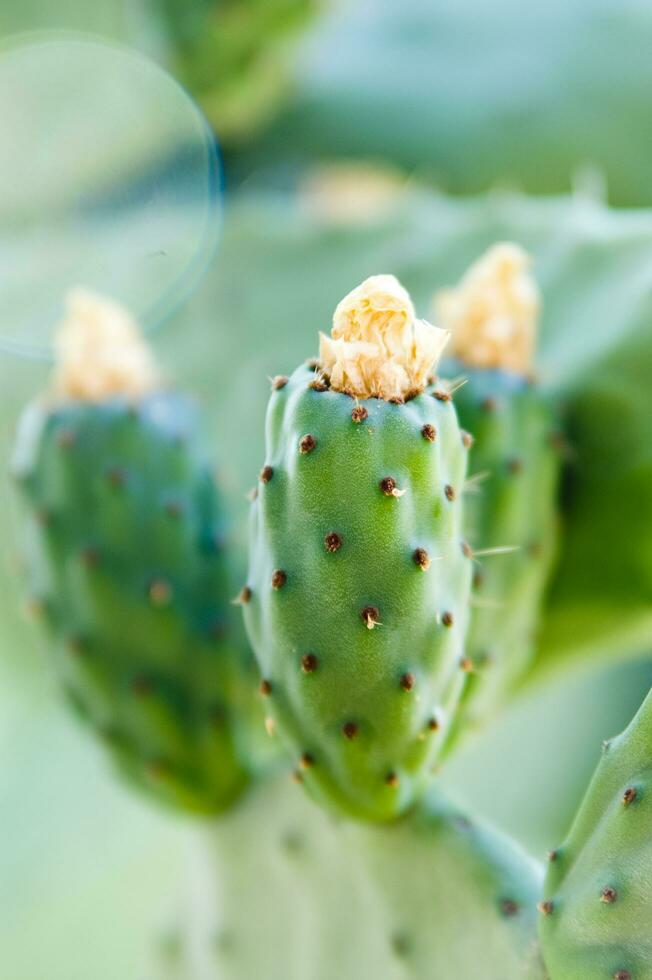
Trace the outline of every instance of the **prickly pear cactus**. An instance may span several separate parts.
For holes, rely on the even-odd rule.
[[[261,688],[270,720],[294,755],[298,776],[316,796],[360,816],[391,819],[417,798],[436,760],[465,681],[463,647],[472,562],[463,543],[461,502],[466,470],[467,445],[449,395],[427,377],[447,334],[415,318],[410,299],[393,276],[368,279],[341,302],[335,314],[332,339],[322,335],[319,365],[299,367],[290,378],[275,378],[267,418],[267,451],[252,512],[250,571],[242,596],[247,627],[263,674]]]
[[[652,887],[652,838],[650,834],[652,807],[650,780],[652,769],[652,696],[651,692],[628,728],[619,736],[604,743],[602,758],[570,832],[563,844],[551,852],[541,911],[540,931],[542,944],[551,980],[581,980],[603,977],[607,980],[648,980],[652,975]]]
[[[223,551],[224,530],[219,499],[201,440],[195,406],[186,396],[164,390],[133,322],[120,308],[82,292],[72,296],[68,320],[60,337],[59,363],[51,393],[29,406],[21,421],[12,466],[29,507],[26,553],[31,605],[53,637],[56,668],[72,706],[104,741],[122,773],[160,799],[194,810],[216,811],[230,802],[245,785],[244,730],[237,713],[247,714],[244,665],[239,662],[228,605],[230,591]]]
[[[399,980],[481,976],[486,980],[540,980],[544,976],[536,943],[537,905],[541,884],[541,868],[508,839],[463,814],[434,788],[401,823],[384,826],[336,820],[306,799],[300,791],[283,780],[262,784],[210,828],[202,830],[179,911],[181,932],[167,931],[157,957],[156,980],[242,980],[259,976],[269,980]],[[260,867],[265,867],[265,885],[261,888]]]
[[[368,816],[392,816],[418,793],[442,747],[422,726],[431,703],[450,707],[443,720],[458,716],[444,676],[460,681],[463,647],[442,614],[457,597],[457,560],[467,577],[472,551],[452,546],[464,529],[458,494],[436,493],[444,480],[456,490],[459,446],[453,441],[454,413],[442,383],[404,392],[396,381],[415,367],[393,341],[389,360],[363,337],[336,336],[322,348],[321,371],[276,379],[269,414],[269,448],[253,514],[256,551],[242,600],[265,665],[260,699],[298,763],[299,775],[321,799]],[[323,316],[332,286],[391,258],[426,300],[432,289],[432,268],[447,283],[488,243],[507,234],[535,248],[548,302],[541,363],[549,397],[564,396],[577,462],[566,483],[564,551],[547,616],[546,654],[560,664],[580,650],[627,655],[649,642],[649,508],[649,397],[649,217],[615,216],[577,202],[528,203],[519,198],[453,204],[421,192],[377,226],[350,232],[291,218],[286,200],[273,206],[267,227],[256,209],[232,236],[211,308],[237,329],[222,330],[212,359],[202,342],[188,346],[203,360],[205,384],[239,420],[230,437],[229,462],[244,469],[256,443],[262,397],[250,379],[269,370],[280,346],[290,354],[302,340],[293,330],[309,308]],[[200,851],[180,936],[167,937],[168,980],[276,979],[411,980],[441,976],[515,978],[540,976],[531,920],[539,896],[537,871],[506,844],[428,792],[391,825],[334,822],[286,780],[252,787],[211,827]],[[64,371],[48,401],[33,409],[16,461],[34,512],[30,566],[35,608],[62,641],[71,623],[101,624],[101,657],[91,643],[58,644],[57,665],[89,699],[116,692],[114,714],[123,732],[139,731],[129,743],[135,778],[144,784],[143,767],[162,731],[133,693],[131,668],[165,666],[191,766],[173,770],[183,802],[207,810],[204,779],[242,772],[236,694],[220,682],[223,661],[197,638],[204,578],[176,549],[178,526],[159,523],[160,505],[172,485],[192,489],[202,456],[193,437],[177,449],[188,466],[175,484],[168,464],[170,400],[144,361],[133,371],[133,354],[112,362],[121,394],[91,371]],[[646,812],[644,739],[624,737],[611,745],[584,814],[552,863],[540,923],[551,977],[649,977],[645,885],[647,843],[637,822]],[[224,693],[233,740],[205,759],[197,732],[211,695]],[[135,450],[125,469],[140,476],[108,490],[102,459],[120,446],[118,414]],[[84,421],[93,415],[93,446],[66,433],[58,446],[55,421]],[[380,813],[376,776],[406,797]],[[354,553],[365,529],[387,536],[387,553],[364,546]],[[112,490],[134,489],[127,531]],[[382,464],[381,499],[371,496],[367,476]],[[413,745],[432,753],[427,766],[410,769]],[[379,587],[382,603],[357,593],[361,579]],[[428,639],[408,631],[433,612]],[[247,330],[251,358],[235,369]],[[226,596],[210,579],[210,609]],[[401,307],[384,310],[382,337]],[[382,375],[390,401],[368,384]],[[422,449],[435,450],[434,462],[420,467]],[[260,289],[247,293],[254,265]],[[174,588],[148,590],[160,577]],[[420,584],[406,589],[408,566]],[[64,454],[80,448],[83,466]],[[411,316],[404,317],[415,337],[421,333]],[[269,304],[273,289],[287,302]],[[270,241],[278,252],[270,269]]]
[[[457,358],[452,369],[460,372],[464,380],[454,398],[461,424],[474,435],[470,458],[470,491],[465,498],[464,527],[476,561],[473,578],[472,613],[466,648],[473,670],[464,694],[464,704],[455,729],[471,730],[497,711],[526,672],[534,658],[540,609],[555,550],[557,523],[557,487],[560,462],[559,436],[552,410],[540,390],[532,369],[540,302],[538,290],[528,271],[529,258],[516,244],[496,244],[471,267],[456,290],[443,291],[435,297],[436,322],[452,331],[452,354]]]
[[[268,396],[263,386],[251,385],[251,376],[262,377],[315,352],[305,327],[307,310],[321,323],[332,312],[332,297],[377,268],[395,268],[422,310],[426,309],[435,288],[456,282],[462,272],[495,241],[515,240],[531,253],[544,300],[536,365],[544,397],[561,406],[562,426],[569,444],[561,502],[563,533],[548,592],[532,683],[601,658],[604,662],[632,658],[649,648],[652,620],[649,597],[652,580],[652,412],[649,379],[652,374],[652,320],[647,272],[652,266],[652,214],[615,211],[583,198],[532,199],[510,192],[461,202],[414,186],[366,219],[342,225],[340,217],[309,214],[288,196],[269,193],[242,200],[233,207],[217,276],[206,294],[196,297],[184,326],[194,341],[188,344],[187,376],[200,382],[208,398],[219,392],[219,410],[230,417],[237,412],[240,426],[220,432],[224,460],[242,472],[239,486],[245,493],[263,456],[260,416]],[[207,359],[202,324],[213,316],[212,358]],[[243,336],[249,345],[243,364]],[[606,540],[610,559],[604,561]],[[636,499],[636,508],[623,505]]]

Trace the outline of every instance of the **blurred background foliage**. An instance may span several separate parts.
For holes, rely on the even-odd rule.
[[[652,367],[652,213],[614,213],[586,199],[587,191],[620,206],[652,203],[652,176],[646,162],[652,142],[648,108],[652,10],[643,0],[535,4],[366,0],[318,4],[303,0],[125,0],[98,4],[8,0],[0,11],[0,35],[29,30],[76,29],[126,41],[155,56],[191,87],[215,125],[227,164],[227,209],[223,241],[202,284],[154,341],[169,375],[199,393],[209,421],[241,543],[247,490],[260,466],[267,376],[286,371],[315,350],[316,330],[327,327],[335,301],[368,273],[395,271],[426,316],[434,289],[456,282],[467,265],[496,238],[513,238],[532,251],[545,302],[540,376],[565,417],[569,433],[563,550],[541,641],[538,679],[491,730],[467,746],[443,777],[453,792],[539,853],[559,840],[583,792],[604,739],[625,725],[652,683],[649,661],[652,513],[644,492],[652,469],[652,408],[648,391]],[[6,543],[0,580],[0,974],[6,980],[151,979],[144,964],[145,937],[167,914],[184,856],[186,823],[152,810],[113,782],[112,774],[60,707],[39,638],[24,616],[16,562],[16,508],[7,478],[1,486],[0,534]],[[46,364],[0,358],[0,458],[6,461],[19,408],[45,384]],[[537,202],[502,190],[505,185],[543,194],[582,187],[584,195]],[[450,201],[428,184],[458,194],[490,191],[481,197]]]
[[[448,193],[476,193],[500,184],[534,193],[558,193],[579,185],[607,194],[611,203],[624,206],[652,204],[652,175],[648,163],[652,140],[648,103],[652,74],[652,9],[646,0],[541,0],[525,5],[516,0],[403,0],[398,4],[391,0],[106,0],[98,4],[67,0],[54,5],[47,0],[6,0],[0,11],[0,36],[27,30],[70,29],[93,32],[130,43],[159,59],[191,89],[216,127],[238,177],[290,179],[304,163],[327,159],[362,159],[394,163],[408,174],[434,181]]]
[[[524,4],[516,0],[436,0],[363,0],[335,4],[296,53],[294,97],[252,156],[255,166],[282,161],[358,157],[393,161],[409,173],[433,180],[448,193],[475,193],[500,184],[534,193],[557,193],[577,185],[599,189],[616,205],[639,205],[652,203],[652,176],[647,162],[652,142],[647,106],[652,76],[652,9],[646,0],[553,0]]]

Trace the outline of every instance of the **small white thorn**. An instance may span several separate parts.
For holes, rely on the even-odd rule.
[[[367,630],[372,630],[376,627],[381,627],[384,625],[379,621],[375,621],[367,617],[366,626]]]
[[[480,471],[467,478],[463,485],[462,493],[477,493],[481,491],[481,484],[491,477],[491,473],[488,469],[487,471]]]
[[[496,555],[508,554],[517,552],[521,550],[521,546],[498,546],[496,547],[488,548],[484,549],[474,550],[472,554],[473,559],[481,557],[488,557]]]
[[[470,379],[466,376],[461,376],[449,382],[448,392],[452,396],[459,390],[467,384]]]
[[[326,374],[322,368],[319,368],[314,371],[314,376],[313,381],[322,384],[328,384],[328,380]]]

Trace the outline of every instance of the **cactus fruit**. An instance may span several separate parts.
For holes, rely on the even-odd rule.
[[[372,825],[332,819],[287,782],[276,780],[259,785],[232,810],[203,832],[178,914],[181,918],[173,948],[177,975],[185,980],[243,980],[260,976],[268,980],[398,980],[449,977],[490,980],[543,980],[536,936],[542,869],[507,838],[465,815],[442,797],[436,785],[404,820],[390,825]],[[170,932],[157,952],[157,980],[169,977]],[[261,867],[265,867],[265,883],[261,888]]]
[[[468,270],[457,289],[442,292],[435,297],[437,321],[452,331],[452,353],[466,381],[455,394],[460,423],[474,435],[469,462],[473,471],[465,499],[464,528],[477,560],[473,577],[472,614],[465,650],[473,669],[456,726],[461,732],[473,729],[495,712],[529,667],[535,653],[535,637],[541,603],[555,551],[556,525],[556,495],[560,455],[554,439],[554,417],[531,372],[540,302],[537,287],[529,273],[529,257],[516,244],[496,244]]]
[[[195,405],[183,395],[163,390],[149,352],[130,317],[116,305],[79,290],[71,296],[68,318],[61,331],[52,391],[29,407],[21,420],[12,466],[28,505],[27,562],[32,602],[56,642],[56,666],[71,705],[99,734],[124,775],[162,800],[197,811],[216,811],[228,804],[245,785],[244,728],[237,719],[239,705],[245,715],[245,670],[234,645],[229,607],[230,590],[223,551],[223,528],[220,502],[199,432]]]
[[[465,478],[467,449],[450,396],[428,377],[448,335],[415,317],[409,296],[393,276],[377,276],[365,281],[337,306],[332,337],[321,336],[320,360],[274,382],[267,417],[267,454],[252,509],[251,564],[245,591],[245,622],[263,675],[262,691],[270,718],[297,761],[297,775],[316,796],[362,818],[391,819],[417,799],[436,761],[465,681],[463,650],[472,563],[462,540],[461,495]]]
[[[543,951],[551,980],[580,980],[603,977],[607,980],[649,980],[652,976],[652,888],[652,858],[650,774],[652,770],[652,691],[625,732],[604,744],[602,758],[567,839],[551,853],[541,909],[540,932]]]

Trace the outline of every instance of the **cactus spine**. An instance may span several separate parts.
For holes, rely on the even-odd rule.
[[[416,318],[409,296],[392,276],[368,279],[341,302],[336,311],[332,337],[321,336],[320,361],[274,381],[267,417],[267,454],[253,505],[249,575],[243,595],[246,624],[263,676],[261,689],[271,721],[296,759],[297,776],[316,797],[366,819],[390,819],[403,811],[419,796],[437,759],[464,683],[463,645],[472,565],[462,542],[461,494],[465,477],[467,451],[449,395],[428,379],[447,334]]]
[[[470,459],[472,473],[465,502],[464,529],[476,557],[472,598],[473,608],[466,649],[473,670],[459,717],[459,731],[476,727],[494,713],[526,672],[534,656],[536,633],[542,598],[555,552],[556,530],[556,493],[560,456],[554,440],[555,420],[532,372],[540,303],[537,286],[529,273],[529,257],[517,246],[504,242],[494,246],[470,268],[456,289],[442,292],[435,299],[438,322],[452,331],[453,370],[463,373],[466,382],[456,394],[456,405],[461,423],[475,437]]]
[[[184,395],[164,390],[148,350],[131,318],[117,305],[79,291],[71,296],[68,317],[59,335],[57,364],[50,393],[27,408],[20,425],[12,466],[28,506],[26,554],[31,600],[54,639],[56,668],[72,706],[108,745],[112,758],[127,777],[162,800],[198,811],[218,811],[240,793],[246,782],[245,750],[246,670],[235,645],[228,601],[230,592],[223,548],[224,527],[220,502],[202,442],[196,408]]]

